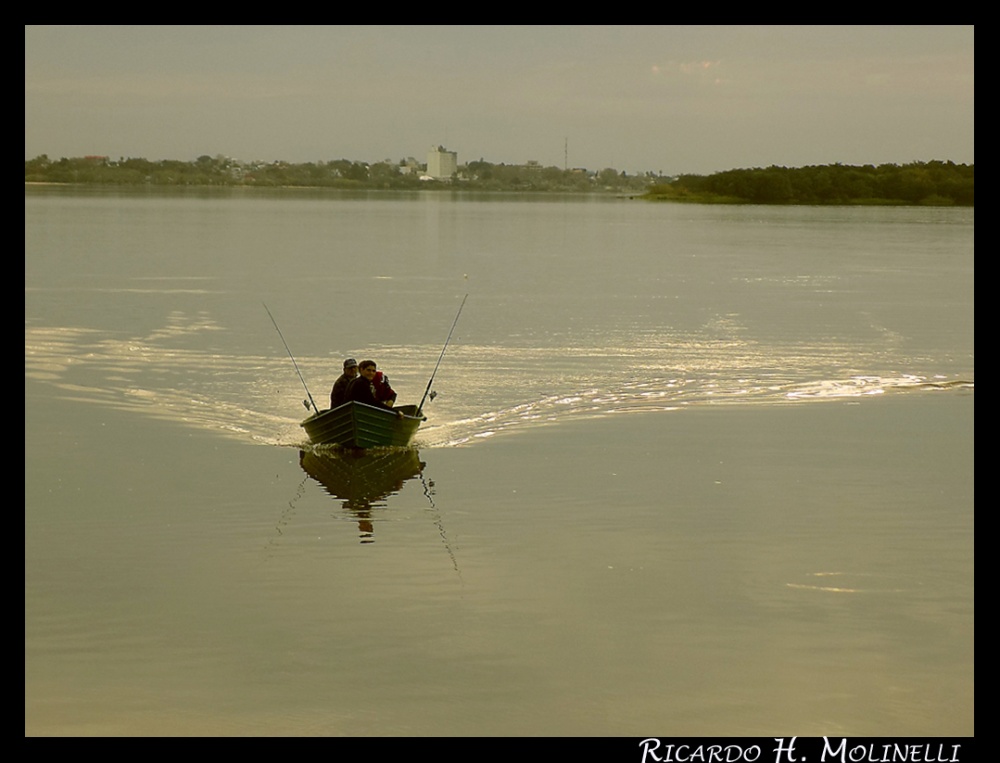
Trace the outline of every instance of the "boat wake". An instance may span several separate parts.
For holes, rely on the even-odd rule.
[[[658,378],[639,383],[583,389],[569,394],[546,396],[509,407],[467,416],[459,414],[444,417],[445,423],[431,423],[418,432],[418,442],[425,447],[461,446],[514,429],[576,419],[661,411],[673,411],[696,406],[787,404],[795,402],[822,401],[873,396],[896,392],[942,390],[974,390],[974,382],[965,380],[928,379],[912,375],[895,377],[858,376],[845,379],[804,382],[740,379],[728,384],[718,378]],[[427,414],[435,421],[441,421],[433,409]]]
[[[974,379],[917,371],[905,373],[858,372],[858,368],[917,368],[927,361],[861,352],[855,345],[763,345],[730,337],[646,334],[596,346],[453,346],[434,383],[439,396],[424,407],[429,420],[418,432],[415,444],[421,448],[467,446],[495,436],[567,420],[676,410],[694,406],[796,404],[897,393],[974,391]],[[25,330],[25,381],[50,386],[61,399],[110,407],[262,444],[302,447],[306,439],[298,423],[305,417],[304,390],[287,357],[250,355],[207,349],[209,335],[222,328],[203,315],[173,314],[166,326],[143,337],[119,336],[89,329],[28,326]],[[403,402],[419,402],[440,347],[385,345],[369,351],[390,374]],[[320,407],[324,405],[338,369],[338,357],[297,357],[298,365]]]

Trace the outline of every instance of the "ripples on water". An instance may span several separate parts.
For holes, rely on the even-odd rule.
[[[426,409],[429,419],[417,436],[420,447],[465,446],[487,437],[562,420],[677,409],[690,406],[729,404],[753,405],[816,401],[902,392],[974,389],[974,380],[950,378],[920,368],[921,361],[836,343],[764,345],[713,325],[700,334],[650,333],[606,338],[600,346],[511,347],[451,345],[433,385],[440,394]],[[25,328],[25,377],[53,386],[61,398],[105,405],[261,443],[297,446],[305,439],[297,423],[305,416],[303,388],[288,357],[238,355],[176,346],[206,333],[225,330],[208,316],[174,313],[166,325],[144,337],[120,338],[89,329],[31,326]],[[419,400],[441,348],[428,346],[385,346],[371,350],[405,400]],[[295,358],[318,405],[326,407],[338,359],[308,356]],[[908,371],[884,373],[877,370],[889,367]]]

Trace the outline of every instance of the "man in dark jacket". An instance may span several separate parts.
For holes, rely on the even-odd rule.
[[[354,358],[349,358],[344,361],[344,373],[338,378],[333,386],[331,393],[331,408],[335,408],[348,400],[348,389],[351,382],[358,376],[358,363]]]
[[[347,391],[347,399],[375,406],[379,405],[375,393],[373,382],[377,369],[375,361],[365,360],[359,364],[360,375],[351,381]]]

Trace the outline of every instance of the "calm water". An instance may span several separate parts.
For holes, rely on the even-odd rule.
[[[163,734],[284,735],[973,735],[974,726],[974,211],[957,209],[787,208],[654,205],[619,199],[438,195],[206,192],[146,194],[25,188],[25,733],[31,735]],[[304,389],[262,304],[273,312],[315,400],[323,406],[344,356],[376,358],[405,403],[420,400],[464,294],[470,295],[434,384],[437,393],[413,451],[348,462],[303,444]]]

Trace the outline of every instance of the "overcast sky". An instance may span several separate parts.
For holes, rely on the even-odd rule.
[[[899,163],[937,159],[974,163],[974,27],[962,26],[29,26],[25,27],[25,158],[97,155],[189,160],[208,153],[246,160],[326,161],[341,158],[370,162],[414,157],[423,162],[432,144],[457,151],[460,164],[482,158],[489,161],[623,170],[705,174],[733,168],[781,165]]]

